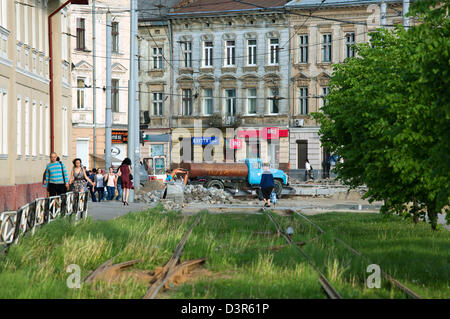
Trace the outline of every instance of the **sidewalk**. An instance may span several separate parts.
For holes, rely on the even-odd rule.
[[[122,202],[113,200],[114,201],[91,202],[91,200],[88,204],[88,216],[92,217],[95,220],[109,220],[126,214],[130,212],[144,210],[154,206],[144,203],[130,203],[129,206],[124,206]]]

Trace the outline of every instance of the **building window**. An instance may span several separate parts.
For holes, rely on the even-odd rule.
[[[248,51],[248,59],[247,61],[249,66],[256,65],[257,63],[257,40],[255,39],[251,39],[247,41]]]
[[[225,89],[226,103],[226,113],[228,116],[232,116],[235,115],[236,111],[236,90],[234,89],[227,89],[226,91]]]
[[[8,29],[7,21],[8,15],[7,9],[8,3],[7,5],[7,0],[1,0],[0,3],[0,26],[1,26],[6,29]]]
[[[112,79],[111,82],[111,92],[112,96],[111,98],[112,108],[112,112],[120,112],[119,103],[119,80],[117,79]]]
[[[152,94],[153,96],[153,115],[158,116],[162,116],[163,114],[163,93],[161,92],[156,92]]]
[[[21,155],[22,153],[22,106],[21,98],[19,96],[17,99],[17,105],[16,124],[17,132],[16,130],[17,140],[16,146],[17,148],[17,155]]]
[[[325,62],[331,62],[332,56],[332,35],[330,34],[324,34],[322,40],[322,61]]]
[[[204,57],[203,62],[205,67],[209,67],[213,66],[213,42],[204,42]]]
[[[269,110],[271,114],[278,114],[279,112],[279,89],[276,87],[269,89],[269,102],[270,100],[269,106],[270,104]]]
[[[63,105],[61,115],[62,113],[62,155],[64,156],[68,156],[68,142],[69,144],[68,137],[68,115],[67,106],[64,106]]]
[[[256,114],[257,110],[256,111],[257,101],[257,89],[255,88],[249,88],[247,91],[247,110],[248,114]]]
[[[36,101],[33,101],[32,106],[32,116],[31,127],[32,125],[31,131],[31,135],[32,139],[31,144],[31,150],[32,148],[31,155],[34,157],[36,157],[37,153],[37,105]]]
[[[29,100],[26,99],[25,102],[25,106],[24,115],[25,119],[24,124],[25,144],[25,154],[26,156],[30,155],[30,109]]]
[[[8,154],[8,125],[9,121],[8,116],[8,100],[7,91],[5,90],[0,90],[0,121],[1,125],[0,130],[0,154]]]
[[[300,52],[299,61],[301,63],[308,63],[308,35],[300,35],[299,40],[299,54]]]
[[[44,139],[43,133],[44,129],[44,124],[43,111],[44,111],[42,102],[40,102],[39,109],[39,154],[42,156],[44,153],[44,143],[43,145]]]
[[[204,115],[209,115],[213,114],[213,90],[209,88],[210,89],[204,89],[204,103],[203,101],[204,107]]]
[[[18,41],[21,41],[22,39],[21,26],[22,26],[21,15],[21,5],[17,2],[15,2],[16,16],[16,24],[15,22],[16,28],[16,37]],[[6,1],[1,1],[4,2]]]
[[[29,44],[29,18],[28,11],[29,7],[27,5],[23,5],[23,1],[22,3],[19,2],[23,8],[23,13],[24,13],[23,17],[24,17],[23,21],[24,33],[24,43],[28,45]],[[62,29],[64,33],[66,29],[64,28],[65,24],[65,20],[64,19],[65,17],[63,13],[62,25]],[[64,36],[63,34],[63,38],[64,40]]]
[[[153,48],[153,68],[156,69],[162,69],[163,67],[163,48]]]
[[[328,87],[323,87],[322,90],[322,106],[324,106],[327,102],[326,96],[330,93],[330,88]]]
[[[49,154],[50,152],[50,111],[48,103],[45,107],[45,116],[46,120],[45,131],[46,129],[45,136],[45,154]]]
[[[235,64],[235,41],[226,41],[225,56],[225,66],[234,66]]]
[[[68,10],[64,9],[61,13],[61,56],[62,60],[66,61],[70,60],[68,58],[68,35],[69,33],[67,19],[68,21],[67,15],[67,11]],[[27,38],[28,30],[28,26],[26,25],[24,26],[25,30],[25,37]],[[26,22],[29,19],[25,17],[24,18]],[[29,43],[28,42],[26,38],[25,43]],[[26,5],[25,8],[27,7]]]
[[[275,38],[277,39],[270,39],[270,45],[269,49],[270,53],[270,57],[269,64],[278,64],[279,62],[279,39]]]
[[[192,115],[192,90],[190,89],[183,89],[182,93],[182,97],[183,115]]]
[[[300,87],[299,90],[299,114],[305,115],[308,114],[308,88],[306,87]]]
[[[346,33],[345,37],[346,39],[346,58],[354,57],[354,50],[353,46],[355,43],[355,33],[353,32],[349,32],[351,33]]]
[[[183,42],[182,44],[183,66],[186,68],[191,68],[192,66],[192,42]]]
[[[85,79],[81,78],[78,78],[77,81],[77,109],[84,109],[85,107]]]
[[[83,18],[77,18],[76,40],[76,49],[81,50],[85,50],[85,19]]]
[[[112,22],[112,51],[116,53],[120,52],[119,51],[119,23],[117,22]]]

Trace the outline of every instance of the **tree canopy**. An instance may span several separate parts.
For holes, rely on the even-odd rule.
[[[433,228],[437,228],[437,214],[448,208],[450,196],[450,37],[449,1],[442,3],[435,0],[423,0],[412,3],[410,15],[420,22],[405,30],[401,25],[389,30],[382,28],[370,34],[370,43],[358,44],[354,47],[358,55],[334,66],[334,72],[330,81],[331,91],[321,112],[313,115],[321,124],[320,134],[323,145],[331,152],[343,158],[343,163],[337,163],[336,170],[339,179],[352,187],[365,185],[369,188],[366,197],[370,200],[384,200],[382,212],[387,214],[396,213],[413,216],[415,221],[427,214]]]

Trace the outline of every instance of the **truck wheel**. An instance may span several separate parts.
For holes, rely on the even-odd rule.
[[[280,180],[275,180],[274,183],[275,187],[274,185],[274,190],[276,194],[278,199],[281,198],[282,188],[283,190],[282,182],[278,181]]]
[[[224,188],[224,183],[219,180],[210,180],[212,181],[208,181],[205,185],[206,188],[214,188],[223,190]]]

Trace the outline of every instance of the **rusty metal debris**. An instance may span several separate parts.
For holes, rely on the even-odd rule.
[[[142,299],[154,299],[160,289],[164,287],[169,281],[172,276],[176,273],[177,269],[176,267],[178,263],[183,250],[185,244],[194,227],[198,224],[201,218],[201,215],[199,215],[194,222],[186,232],[177,246],[172,256],[163,268],[159,272],[154,278],[155,279],[145,295]]]
[[[113,264],[114,257],[113,257],[101,265],[95,270],[88,275],[84,280],[85,283],[90,283],[102,278],[108,274],[119,271],[123,269],[127,268],[140,262],[140,260],[138,259],[120,263],[116,264]]]

